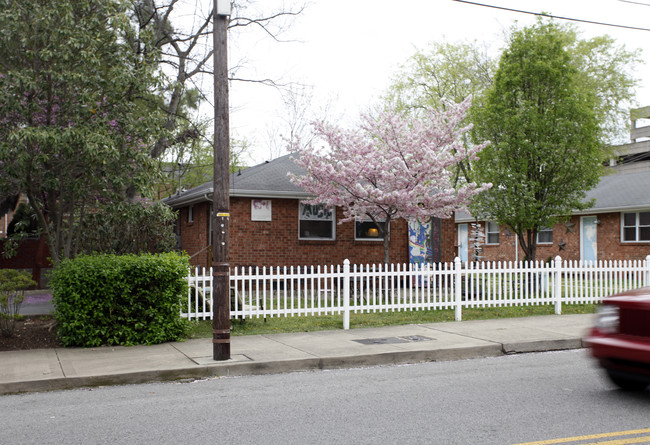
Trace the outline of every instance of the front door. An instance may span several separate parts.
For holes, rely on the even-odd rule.
[[[596,216],[583,216],[581,219],[581,261],[597,261],[597,228],[598,220]]]
[[[468,261],[468,224],[458,224],[458,255],[463,263]]]

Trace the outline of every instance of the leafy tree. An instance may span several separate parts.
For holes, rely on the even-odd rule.
[[[161,199],[170,195],[181,189],[189,189],[200,185],[212,180],[213,174],[213,157],[214,153],[211,141],[201,138],[193,141],[187,145],[182,145],[168,149],[167,157],[172,156],[173,161],[156,160],[164,176],[157,188],[158,199]],[[245,157],[251,144],[245,139],[230,139],[230,172],[234,173],[246,167]]]
[[[617,45],[614,39],[607,35],[595,37],[587,40],[582,40],[573,26],[565,26],[558,28],[565,34],[567,41],[567,48],[571,61],[577,72],[577,83],[580,89],[591,91],[596,97],[594,108],[602,134],[603,144],[610,144],[618,140],[627,141],[629,137],[630,110],[634,105],[635,88],[639,85],[639,79],[634,76],[634,68],[642,61],[640,50],[634,51],[628,51],[624,45]]]
[[[75,254],[90,254],[98,252],[117,255],[130,254],[157,253],[172,252],[176,247],[176,237],[172,228],[177,216],[170,208],[159,201],[155,203],[139,200],[133,201],[117,201],[99,205],[83,219],[79,232],[79,237],[75,244]]]
[[[596,185],[602,172],[603,153],[597,108],[598,99],[591,90],[583,87],[579,72],[567,47],[566,33],[557,25],[540,21],[536,25],[512,32],[509,46],[502,55],[493,85],[487,90],[484,103],[473,109],[473,134],[477,140],[489,139],[491,143],[481,154],[480,160],[474,162],[475,172],[480,180],[493,183],[493,187],[479,196],[477,206],[483,213],[500,224],[509,226],[515,232],[528,260],[534,260],[536,255],[536,236],[541,227],[551,227],[565,215],[587,207],[583,200],[588,190]]]
[[[292,176],[292,181],[315,197],[310,203],[342,207],[345,217],[341,222],[367,218],[374,222],[384,240],[384,262],[389,263],[390,231],[386,229],[392,220],[400,218],[427,220],[432,217],[447,218],[456,210],[466,205],[471,198],[488,187],[469,183],[454,188],[451,182],[449,168],[457,163],[460,157],[473,158],[485,145],[481,144],[468,149],[462,143],[461,136],[471,128],[460,126],[470,105],[469,99],[457,105],[448,105],[445,111],[429,108],[422,119],[413,119],[402,113],[391,111],[381,112],[376,118],[365,114],[362,125],[356,130],[346,130],[321,122],[315,123],[314,132],[329,147],[329,152],[322,153],[311,143],[304,145],[294,140],[293,147],[297,147],[295,162],[307,171],[303,176]]]
[[[416,114],[420,111],[432,107],[444,107],[446,103],[459,103],[469,96],[478,96],[492,84],[497,62],[488,55],[487,48],[482,48],[478,42],[460,42],[454,43],[442,42],[434,42],[425,50],[420,50],[410,57],[398,74],[393,77],[392,83],[385,97],[386,101],[399,110],[407,110]]]
[[[29,204],[23,202],[18,205],[11,221],[7,227],[7,236],[10,237],[14,235],[20,234],[26,237],[33,236],[38,236],[40,230],[38,224],[37,216]]]
[[[128,44],[134,38],[124,3],[118,0],[44,0],[37,2],[0,0],[0,154],[0,197],[19,192],[26,194],[47,240],[53,262],[73,256],[81,222],[88,213],[105,203],[122,200],[128,187],[144,193],[153,181],[148,147],[160,136],[160,116],[144,105],[157,85],[156,64],[142,54],[135,53]]]
[[[475,105],[486,90],[492,85],[498,60],[489,55],[487,43],[474,42],[432,43],[428,49],[418,51],[410,58],[396,75],[385,97],[386,102],[400,109],[416,112],[427,106],[440,106],[441,100],[459,102],[469,95],[473,95]],[[557,24],[557,31],[565,41],[565,48],[569,55],[570,62],[577,71],[576,88],[590,91],[596,98],[594,105],[604,142],[610,142],[627,135],[630,108],[634,105],[634,94],[639,81],[634,74],[634,69],[641,61],[640,50],[629,51],[624,45],[617,45],[614,39],[606,35],[583,40],[576,28],[570,24]]]

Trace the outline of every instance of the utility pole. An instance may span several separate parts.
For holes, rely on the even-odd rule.
[[[218,361],[230,359],[230,313],[229,258],[228,241],[229,233],[229,117],[227,45],[227,24],[230,13],[230,0],[214,0],[213,32],[214,50],[214,152],[213,197],[212,232],[213,300],[213,359]]]

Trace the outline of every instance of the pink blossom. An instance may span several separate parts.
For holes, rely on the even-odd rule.
[[[323,153],[311,143],[300,149],[300,141],[293,141],[291,148],[296,154],[294,161],[308,172],[302,176],[290,175],[293,182],[315,197],[311,202],[341,207],[345,215],[341,222],[370,217],[387,220],[400,218],[426,220],[432,217],[449,218],[455,210],[464,208],[475,195],[489,188],[491,184],[463,184],[456,188],[452,185],[450,169],[463,159],[474,159],[487,143],[466,147],[461,138],[472,126],[461,126],[471,102],[469,98],[459,104],[448,104],[446,111],[431,109],[426,111],[424,118],[412,119],[391,109],[376,116],[364,115],[359,129],[348,130],[323,122],[314,122],[314,134],[329,149]]]

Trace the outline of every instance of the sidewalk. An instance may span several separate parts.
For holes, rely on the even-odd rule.
[[[231,337],[231,360],[217,362],[212,359],[212,339],[199,339],[150,346],[48,349],[0,352],[0,394],[56,390],[92,386],[126,384],[183,379],[263,374],[324,369],[467,359],[517,353],[582,348],[582,340],[594,319],[594,314],[580,315],[556,315],[522,318],[453,322],[316,332]]]

